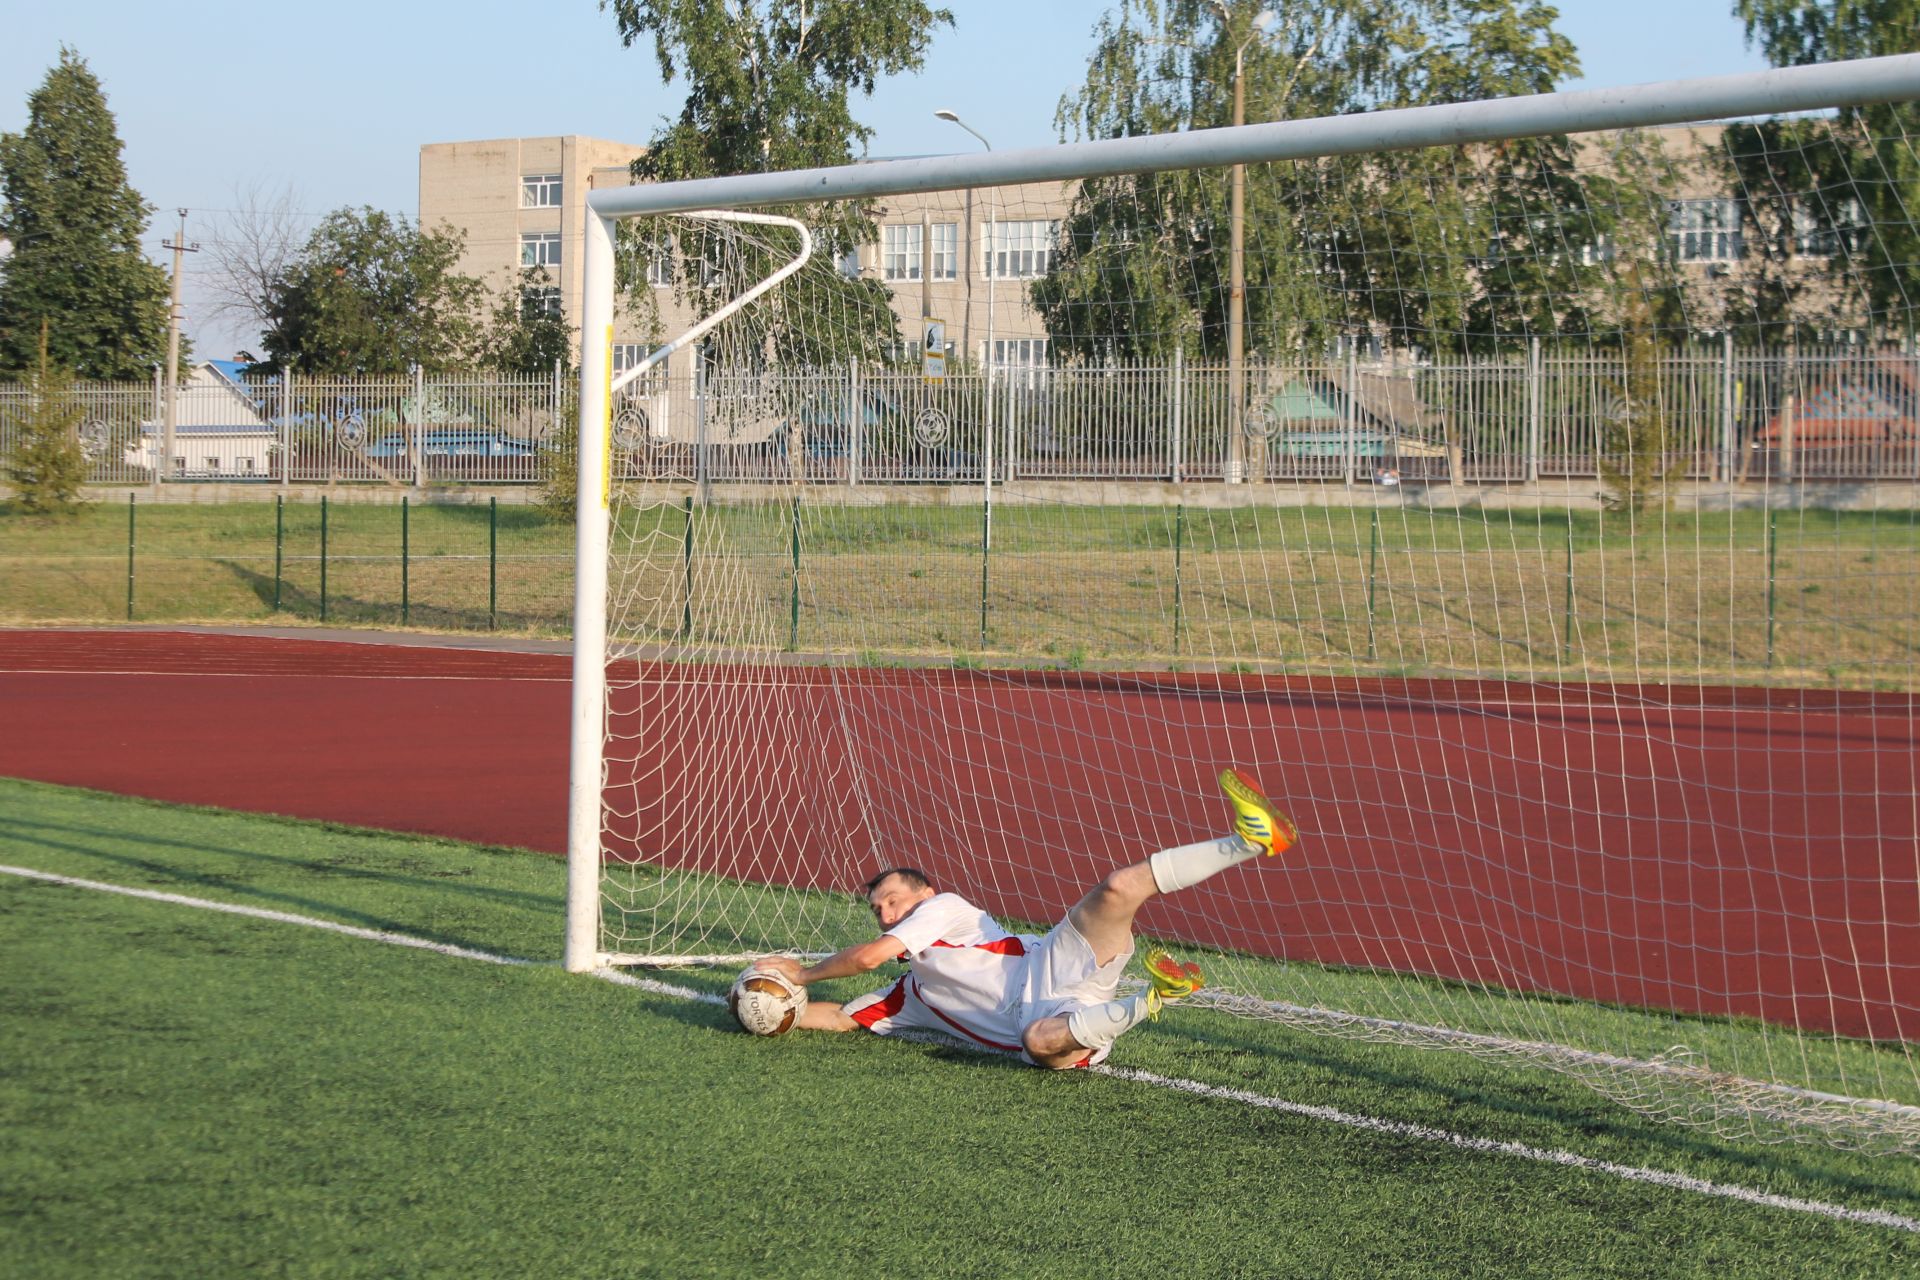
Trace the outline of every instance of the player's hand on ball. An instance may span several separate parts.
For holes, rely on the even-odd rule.
[[[803,966],[790,957],[778,955],[761,957],[752,964],[752,971],[777,973],[792,983],[803,985],[802,980]]]

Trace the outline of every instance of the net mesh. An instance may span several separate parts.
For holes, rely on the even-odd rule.
[[[1920,1148],[1920,833],[1914,699],[1920,643],[1920,371],[1911,340],[1916,159],[1903,108],[1245,167],[1241,353],[1232,342],[1233,171],[1199,170],[905,197],[802,211],[830,233],[803,271],[615,404],[602,946],[629,962],[829,951],[872,934],[857,887],[881,868],[911,864],[1005,919],[1047,926],[1110,868],[1225,829],[1214,775],[1231,763],[1259,778],[1302,829],[1297,851],[1149,903],[1140,930],[1207,949],[1213,1008],[1319,1032],[1468,1052],[1557,1068],[1642,1111],[1753,1139],[1804,1138],[1908,1154]],[[657,342],[794,256],[791,233],[685,217],[628,225],[624,326]],[[944,343],[944,378],[925,375],[926,341]]]

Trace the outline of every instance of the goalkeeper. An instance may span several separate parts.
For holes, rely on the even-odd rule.
[[[1218,839],[1166,850],[1114,871],[1091,889],[1045,937],[1009,934],[989,915],[956,894],[938,891],[923,872],[909,868],[888,869],[867,882],[864,893],[883,933],[873,941],[852,945],[810,967],[784,956],[763,957],[755,966],[803,984],[857,975],[901,959],[910,971],[889,987],[846,1003],[809,1002],[798,1027],[829,1031],[867,1030],[883,1035],[909,1029],[942,1031],[1052,1069],[1088,1066],[1105,1059],[1119,1035],[1159,1012],[1163,1002],[1187,996],[1202,986],[1201,970],[1155,948],[1144,957],[1147,990],[1121,999],[1118,981],[1134,951],[1133,918],[1148,898],[1188,887],[1257,855],[1283,853],[1297,840],[1294,826],[1243,773],[1228,768],[1219,781],[1235,812],[1233,832]]]

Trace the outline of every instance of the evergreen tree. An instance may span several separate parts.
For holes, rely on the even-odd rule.
[[[854,118],[848,100],[854,91],[870,97],[880,77],[920,69],[935,29],[953,23],[950,11],[909,0],[601,0],[614,14],[624,45],[651,38],[663,81],[685,79],[688,92],[679,117],[657,133],[631,171],[637,180],[659,182],[849,164],[862,154],[873,131]],[[876,359],[899,340],[888,293],[877,280],[851,280],[831,270],[805,271],[725,328],[742,331],[720,337],[733,359],[750,361],[776,349],[786,363],[837,363],[851,357]],[[748,236],[692,230],[679,219],[639,220],[623,229],[623,276],[637,274],[653,246],[671,244],[680,263],[676,288],[702,315],[715,309],[742,285],[777,270],[789,248],[777,234]],[[828,263],[878,237],[871,202],[849,201],[828,206],[776,210],[805,221],[815,232],[815,256]],[[822,313],[852,317],[854,322],[830,331],[815,320]],[[638,289],[644,306],[652,291]]]
[[[144,257],[140,245],[152,208],[128,184],[115,123],[97,78],[74,50],[62,47],[59,61],[28,99],[28,121],[22,133],[0,135],[0,234],[15,247],[0,278],[0,376],[38,368],[37,345],[44,322],[51,362],[89,379],[146,379],[152,365],[165,359],[169,286],[164,272]]]
[[[89,469],[78,435],[85,411],[74,393],[71,375],[51,360],[46,333],[49,326],[44,326],[36,360],[27,382],[28,408],[15,433],[15,448],[6,461],[6,471],[20,511],[35,515],[71,514],[75,509]]]

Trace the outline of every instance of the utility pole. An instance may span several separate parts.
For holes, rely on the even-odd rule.
[[[157,474],[163,481],[174,478],[176,439],[179,348],[180,335],[183,253],[199,251],[200,245],[186,243],[186,208],[179,208],[180,227],[177,237],[170,241],[163,241],[163,247],[173,250],[173,260],[167,358],[164,373],[164,418],[161,459]]]

